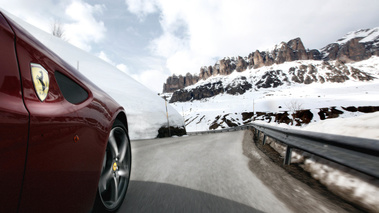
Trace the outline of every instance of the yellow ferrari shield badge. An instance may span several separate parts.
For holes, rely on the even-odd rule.
[[[31,63],[31,70],[32,78],[36,94],[42,103],[46,98],[49,90],[49,78],[48,73],[41,65],[37,64]]]

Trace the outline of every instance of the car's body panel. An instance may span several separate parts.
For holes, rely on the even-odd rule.
[[[104,154],[109,133],[113,123],[119,113],[124,113],[122,108],[109,96],[54,53],[48,49],[16,23],[9,19],[7,20],[16,36],[15,43],[21,78],[23,96],[25,105],[30,114],[29,135],[25,172],[22,192],[19,205],[19,212],[88,212],[91,208],[95,197]],[[62,94],[54,76],[55,71],[62,73],[88,92],[88,98],[81,103],[73,104],[67,101]],[[49,91],[45,100],[41,101],[37,96],[34,87],[31,74],[31,63],[41,65],[48,73],[50,82]],[[28,129],[27,123],[20,128]],[[27,122],[29,115],[24,113]],[[25,136],[21,141],[25,143]]]
[[[0,102],[0,187],[0,195],[1,199],[0,212],[7,212],[3,210],[16,210],[18,203],[21,190],[27,146],[28,130],[29,115],[23,103],[20,80],[20,75],[18,70],[16,53],[14,46],[14,34],[4,17],[0,13]]]

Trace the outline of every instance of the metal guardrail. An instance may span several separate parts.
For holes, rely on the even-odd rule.
[[[268,136],[286,145],[286,154],[284,160],[284,164],[290,164],[291,154],[293,149],[298,149],[329,160],[353,169],[376,178],[379,178],[379,140],[329,134],[282,128],[269,125],[252,123],[252,124],[226,129],[187,133],[190,135],[194,135],[215,133],[235,131],[248,129],[254,131],[255,138],[259,138],[260,133],[264,133],[263,142],[264,145]]]
[[[256,136],[259,138],[260,131],[264,134],[263,143],[264,144],[267,136],[275,139],[287,145],[285,158],[284,160],[284,164],[290,164],[292,149],[299,149],[332,161],[356,170],[368,175],[379,178],[379,140],[370,139],[338,135],[312,132],[308,131],[288,129],[262,124],[258,124],[252,123],[251,126],[254,130]]]

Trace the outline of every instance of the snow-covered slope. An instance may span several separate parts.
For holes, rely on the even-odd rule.
[[[363,38],[358,42],[363,43],[369,42],[371,41],[375,41],[379,39],[379,27],[375,27],[377,28],[367,29],[362,29],[357,31],[353,31],[346,34],[345,36],[338,40],[337,41],[336,43],[340,44],[340,45],[345,43],[352,39],[357,38]]]
[[[165,102],[161,97],[116,68],[108,63],[60,39],[40,30],[33,26],[6,12],[6,14],[24,28],[46,46],[52,50],[71,65],[76,68],[79,63],[79,71],[103,90],[124,107],[128,118],[129,132],[131,139],[155,138],[158,134],[158,129],[163,126],[167,126],[167,121],[165,107]],[[168,107],[170,122],[170,126],[174,126],[179,127],[183,126],[183,119],[173,107]]]
[[[250,69],[243,72],[234,72],[230,75],[226,76],[216,76],[200,81],[196,84],[186,88],[183,90],[189,90],[217,82],[222,82],[221,86],[223,91],[227,90],[228,86],[248,83],[253,85],[252,89],[247,90],[242,94],[232,95],[225,92],[205,99],[171,103],[175,108],[184,115],[187,131],[205,131],[212,127],[217,129],[229,127],[235,125],[241,125],[252,121],[253,119],[247,117],[248,113],[255,112],[255,118],[273,122],[275,121],[275,113],[283,113],[286,111],[290,114],[296,110],[308,110],[313,113],[312,123],[322,120],[318,114],[322,108],[328,108],[335,107],[334,109],[344,112],[337,117],[353,117],[365,114],[360,110],[345,110],[351,106],[355,107],[370,106],[379,106],[379,57],[373,56],[370,59],[358,62],[342,64],[349,72],[348,78],[341,83],[326,82],[315,81],[309,84],[305,84],[290,80],[296,72],[301,70],[300,67],[315,67],[318,71],[313,73],[318,80],[321,76],[326,79],[331,77],[332,71],[327,67],[323,61],[317,61],[309,60],[289,62],[277,65],[255,69]],[[267,89],[257,83],[262,80],[266,72],[280,70],[280,74],[277,77],[281,85],[275,87],[272,83]],[[357,78],[351,76],[354,69],[358,69],[363,72],[374,78],[368,81],[361,81]],[[339,67],[338,62],[329,60],[328,64],[333,67]],[[303,73],[304,80],[309,74],[309,70]],[[286,77],[288,81],[283,81]],[[371,114],[375,116],[379,114]]]
[[[297,126],[309,124],[315,129],[321,129],[325,132],[340,134],[347,134],[347,131],[339,131],[344,128],[351,130],[351,126],[363,133],[369,128],[374,129],[379,126],[374,122],[369,122],[359,128],[355,125],[345,126],[340,123],[350,122],[359,123],[368,118],[361,118],[357,120],[339,120],[333,127],[340,127],[331,132],[328,123],[329,118],[340,118],[355,117],[367,113],[379,111],[379,27],[370,29],[360,30],[348,33],[336,42],[332,43],[321,49],[309,51],[304,48],[300,38],[293,39],[286,43],[282,42],[272,48],[262,52],[257,51],[249,55],[249,61],[238,56],[221,60],[213,67],[202,67],[197,81],[188,87],[176,89],[172,94],[170,102],[183,114],[188,131],[201,131],[231,127],[246,124],[255,120],[262,120],[273,123],[284,123]],[[166,85],[170,92],[176,87],[174,83],[172,87],[168,84],[177,82],[169,78]],[[379,137],[371,132],[366,137]],[[378,119],[378,113],[370,113],[374,118]],[[221,70],[221,61],[224,66]],[[317,122],[325,119],[325,122]]]
[[[379,56],[379,27],[369,29],[363,29],[347,33],[346,35],[339,39],[335,42],[328,45],[320,49],[323,60],[336,60],[338,59],[344,61],[359,61],[367,59],[374,55]]]

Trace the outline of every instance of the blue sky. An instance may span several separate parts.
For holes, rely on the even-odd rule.
[[[296,37],[301,37],[306,48],[321,48],[345,35],[347,32],[359,29],[377,27],[379,23],[379,0],[321,0],[315,1],[293,0],[270,0],[266,1],[252,0],[11,0],[0,0],[0,7],[49,33],[53,22],[57,19],[62,25],[65,32],[64,38],[70,43],[103,59],[117,67],[156,92],[161,92],[163,83],[169,75],[190,73],[198,74],[201,66],[213,65],[219,59],[225,56],[246,56],[257,49],[263,50],[283,41],[287,41]]]

